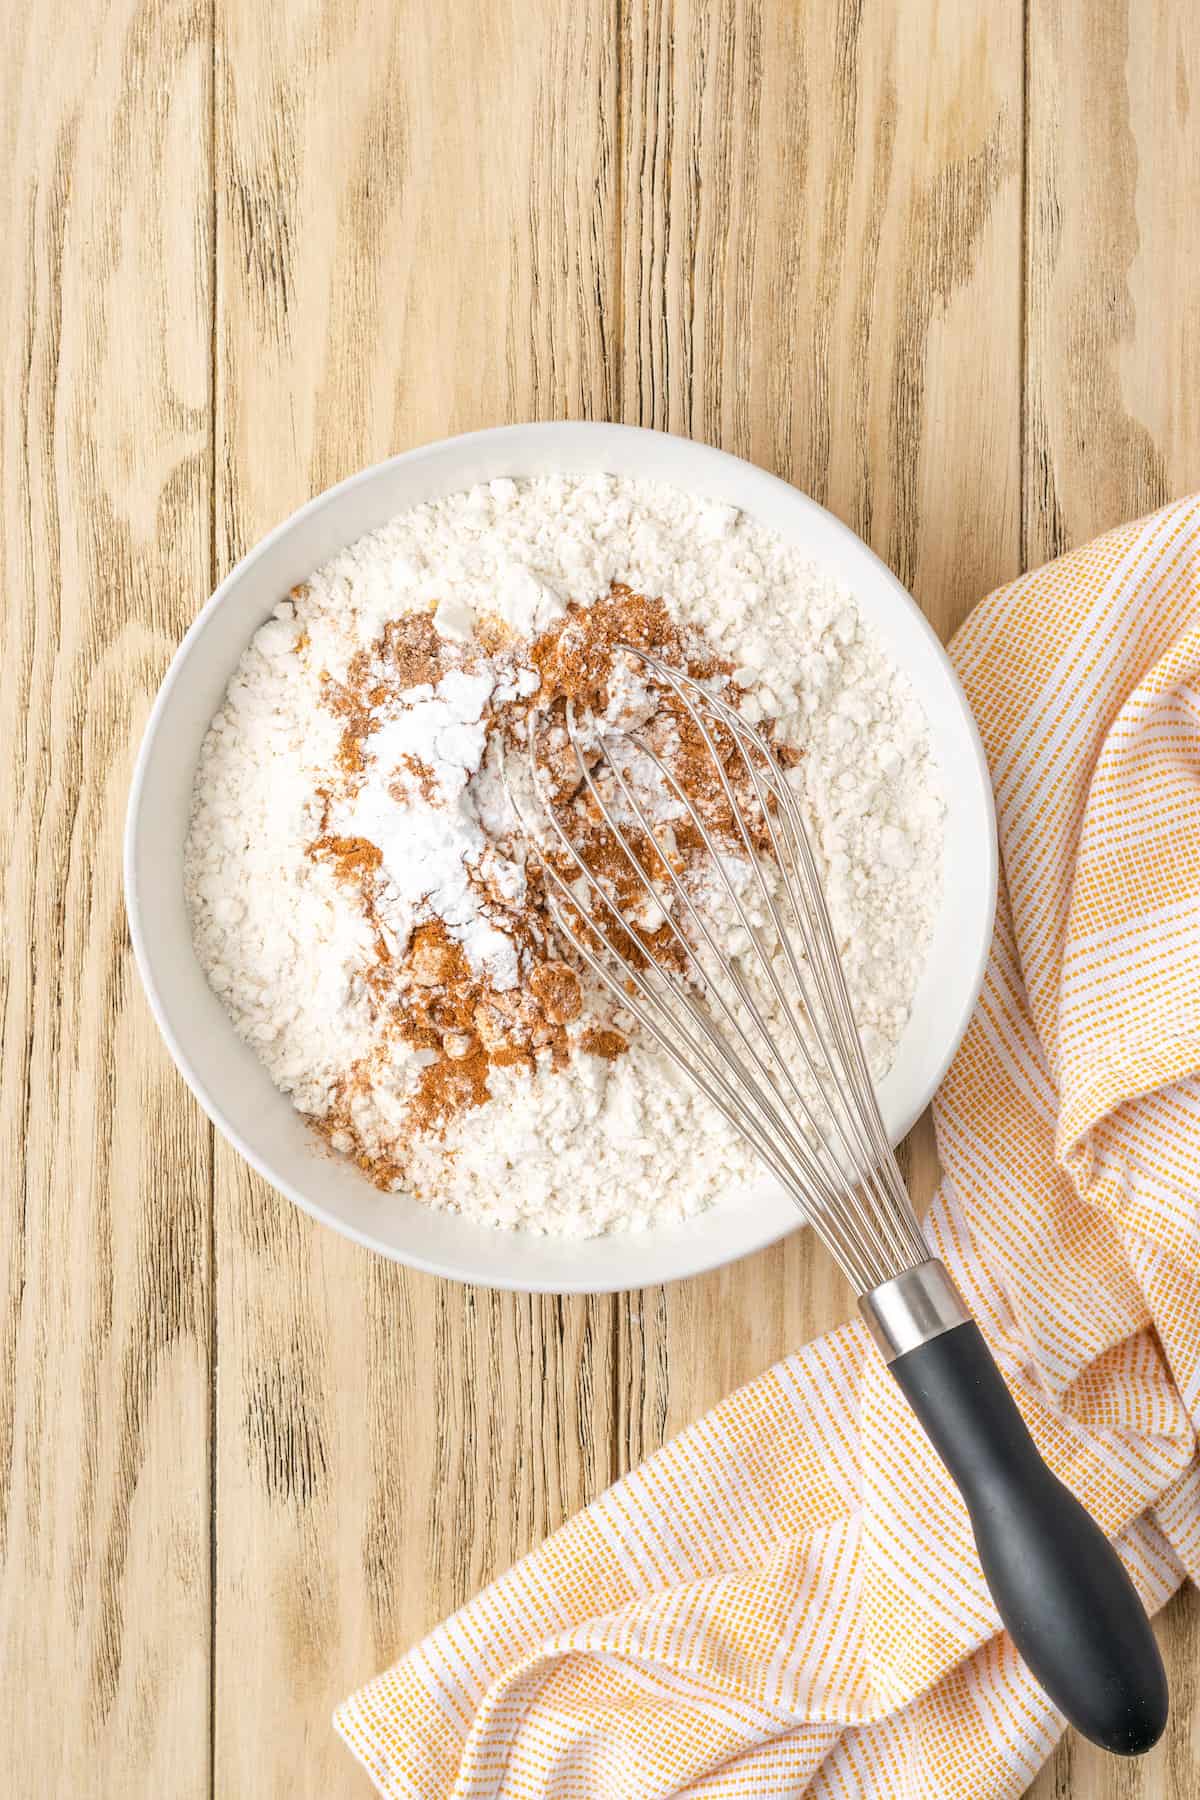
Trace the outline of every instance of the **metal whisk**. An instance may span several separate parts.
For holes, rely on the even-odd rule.
[[[642,737],[631,741],[657,770],[665,790],[698,834],[758,965],[762,993],[776,1002],[773,1023],[784,1030],[795,1055],[789,1060],[740,969],[721,954],[708,918],[673,866],[661,823],[652,820],[624,771],[612,738],[599,737],[591,763],[579,745],[572,706],[565,713],[579,777],[648,899],[657,906],[691,980],[681,982],[654,960],[639,968],[641,938],[584,860],[548,799],[537,759],[538,721],[531,723],[529,776],[553,835],[597,902],[611,936],[587,925],[568,881],[548,862],[548,908],[558,931],[655,1041],[738,1129],[820,1233],[849,1279],[864,1294],[929,1257],[883,1124],[852,1008],[820,879],[796,794],[763,739],[722,698],[644,651],[629,651],[676,699],[709,753],[736,835],[724,849],[673,770]],[[637,854],[596,776],[602,768],[653,848],[657,883],[644,855]],[[765,925],[754,922],[729,867],[730,851],[745,855]],[[719,727],[741,757],[745,780],[739,796],[716,738]],[[786,892],[779,897],[754,838],[766,842]],[[760,829],[754,833],[743,809],[750,795]],[[796,1076],[797,1062],[811,1078],[807,1089]],[[621,956],[622,937],[637,960]]]
[[[540,835],[504,777],[521,824],[542,854],[547,908],[558,933],[648,1035],[737,1129],[809,1220],[854,1286],[870,1333],[968,1505],[983,1569],[1002,1618],[1037,1678],[1068,1719],[1093,1740],[1126,1755],[1149,1749],[1166,1725],[1167,1691],[1162,1663],[1136,1592],[1102,1531],[1042,1461],[981,1336],[943,1264],[930,1255],[882,1121],[801,802],[769,744],[718,691],[639,648],[622,648],[671,699],[680,724],[712,760],[706,791],[720,811],[721,830],[643,733],[584,732],[569,703],[564,726],[576,778],[667,936],[668,957],[652,951],[607,881],[595,872],[564,825],[541,758],[548,720],[534,713],[528,727],[526,786],[550,835]],[[742,934],[739,947],[757,977],[754,983],[718,942],[710,914],[677,870],[663,808],[651,809],[628,772],[630,746],[659,779],[667,815],[684,820],[702,847]]]

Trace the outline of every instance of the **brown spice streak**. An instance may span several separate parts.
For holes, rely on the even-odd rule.
[[[429,1130],[443,1125],[458,1112],[483,1104],[489,1096],[488,1076],[491,1063],[482,1045],[477,1042],[464,1058],[455,1061],[444,1056],[422,1071],[413,1110],[413,1123],[420,1129]]]
[[[316,839],[310,847],[310,855],[330,860],[339,879],[344,881],[361,880],[362,876],[378,869],[382,861],[382,851],[368,839],[361,837],[344,837],[326,833]]]
[[[371,649],[358,652],[350,662],[345,682],[339,684],[326,674],[322,676],[323,701],[345,723],[337,757],[339,768],[351,778],[364,772],[366,741],[379,725],[378,709],[409,688],[438,682],[442,673],[442,641],[429,612],[415,612],[392,620],[385,626],[379,641]]]
[[[367,1154],[354,1122],[354,1101],[368,1093],[396,1038],[433,1056],[418,1076],[406,1118],[408,1135],[443,1133],[455,1117],[488,1101],[492,1068],[563,1069],[576,1048],[612,1062],[627,1051],[629,1039],[595,1011],[587,1020],[581,974],[558,949],[545,903],[544,878],[536,853],[525,858],[527,897],[519,906],[490,891],[483,873],[469,870],[481,910],[515,941],[521,975],[518,987],[502,990],[472,966],[443,919],[433,916],[417,925],[399,957],[390,956],[376,911],[385,874],[380,849],[366,839],[328,833],[334,795],[325,789],[322,829],[308,853],[331,864],[338,879],[357,888],[376,936],[376,959],[364,977],[381,1029],[381,1044],[348,1076],[320,1128],[327,1139],[352,1142],[354,1161],[382,1188],[404,1181],[402,1142],[384,1157]],[[597,931],[635,969],[652,959],[679,967],[685,958],[667,925],[644,926],[645,888],[580,779],[577,759],[560,730],[558,750],[543,742],[565,724],[568,701],[581,713],[605,711],[616,659],[626,645],[697,677],[731,676],[731,667],[681,631],[662,602],[617,585],[591,607],[571,606],[562,620],[531,644],[522,647],[499,621],[481,621],[475,642],[463,645],[442,640],[428,611],[391,620],[376,644],[353,659],[342,683],[323,675],[323,701],[343,724],[337,756],[341,792],[352,797],[370,758],[370,738],[411,687],[436,683],[449,668],[477,666],[485,655],[538,671],[542,684],[534,697],[492,704],[489,722],[516,749],[522,745],[531,708],[539,716],[539,759],[552,802],[572,844],[627,923],[618,927],[594,895],[575,916],[580,936]],[[708,830],[723,845],[740,848],[734,815],[708,747],[675,694],[655,683],[659,706],[645,733],[695,803]],[[433,770],[408,756],[390,791],[399,802],[415,789],[432,805],[437,799]],[[680,822],[669,853],[674,874],[685,879],[704,853],[700,832]],[[667,886],[667,867],[644,831],[626,834],[642,869],[661,892]],[[747,780],[731,735],[718,726],[713,731],[723,772],[740,801]],[[564,852],[553,852],[553,864],[568,882],[579,873]]]
[[[431,804],[436,801],[437,792],[434,771],[429,765],[412,754],[405,753],[399,758],[410,779],[424,800]],[[398,777],[392,784],[389,791],[398,802],[402,802],[407,796],[408,785]]]
[[[603,711],[608,702],[608,685],[615,659],[623,647],[644,651],[701,679],[730,667],[709,656],[685,655],[683,635],[661,599],[648,598],[619,583],[614,583],[609,593],[587,608],[571,605],[565,617],[534,643],[529,659],[543,679],[537,699],[539,707],[553,708],[556,702],[571,700],[582,709]]]

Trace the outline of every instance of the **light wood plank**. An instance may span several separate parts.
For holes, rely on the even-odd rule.
[[[1124,520],[1143,514],[1200,484],[1200,319],[1192,302],[1200,260],[1195,227],[1195,197],[1200,188],[1200,143],[1191,109],[1200,103],[1200,27],[1189,0],[1151,0],[1094,8],[1082,0],[1030,0],[1028,166],[1028,347],[1026,480],[1028,560],[1033,565]]]
[[[614,281],[612,38],[602,6],[543,0],[514,9],[228,2],[221,7],[217,109],[219,240],[218,325],[219,556],[224,567],[301,499],[365,463],[431,437],[514,418],[602,413],[608,408]],[[217,1793],[294,1796],[366,1792],[327,1725],[332,1705],[606,1485],[611,1476],[612,1302],[518,1297],[461,1288],[392,1268],[307,1223],[222,1148],[217,1173],[218,1333]]]
[[[1083,0],[1030,0],[1029,27],[1025,528],[1030,566],[1200,485],[1200,327],[1192,300],[1200,275],[1200,253],[1195,228],[1195,196],[1200,187],[1200,148],[1191,109],[1200,96],[1200,35],[1195,8],[1183,0],[1092,7]],[[1034,1800],[1193,1800],[1200,1791],[1196,1669],[1200,1663],[1200,1605],[1192,1589],[1168,1606],[1158,1626],[1172,1685],[1172,1719],[1162,1745],[1138,1764],[1120,1765],[1084,1743],[1067,1740],[1030,1792]]]
[[[0,221],[3,233],[0,727],[6,747],[0,779],[0,1166],[5,1174],[0,1224],[0,1760],[7,1793],[206,1796],[209,1791],[209,1132],[172,1071],[137,983],[124,919],[119,848],[132,758],[154,690],[209,575],[210,183],[207,128],[210,21],[204,4],[113,2],[54,13],[6,7],[0,20]]]

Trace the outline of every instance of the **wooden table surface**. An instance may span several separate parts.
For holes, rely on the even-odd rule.
[[[132,759],[153,693],[181,633],[222,573],[297,503],[365,463],[428,439],[504,420],[588,416],[670,428],[756,459],[831,506],[885,556],[945,635],[996,582],[1200,483],[1200,22],[1187,0],[696,0],[11,0],[0,18],[2,588],[0,874],[3,973],[0,1132],[0,1769],[17,1796],[362,1796],[367,1790],[328,1726],[333,1703],[730,1387],[849,1312],[849,1294],[805,1235],[706,1280],[597,1300],[515,1297],[406,1273],[309,1224],[214,1137],[160,1045],[136,978],[122,906],[119,839]],[[1041,1800],[1200,1797],[1197,1606],[1181,1595],[1160,1622],[1176,1697],[1167,1740],[1132,1768],[1068,1739],[1032,1791]],[[936,1161],[927,1124],[911,1143],[913,1181],[927,1195]]]

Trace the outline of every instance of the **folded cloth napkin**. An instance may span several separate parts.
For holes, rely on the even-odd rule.
[[[1155,1610],[1200,1563],[1200,1487],[1195,1438],[1200,1391],[1200,497],[1119,530],[990,596],[960,631],[952,652],[983,735],[997,796],[1004,882],[981,1002],[934,1109],[944,1177],[926,1226],[982,1327],[1043,1454],[1115,1540],[1147,1606]],[[959,1498],[857,1321],[800,1350],[743,1388],[616,1485],[337,1711],[336,1726],[386,1796],[641,1797],[672,1795],[984,1800],[1023,1792],[1063,1727],[999,1626]]]

